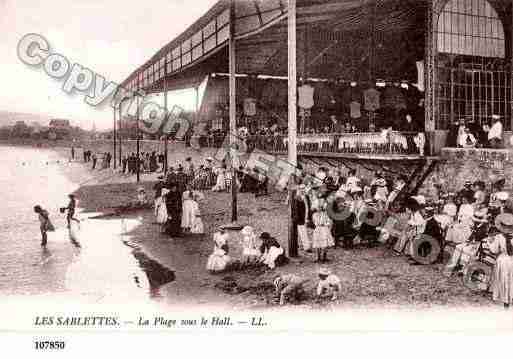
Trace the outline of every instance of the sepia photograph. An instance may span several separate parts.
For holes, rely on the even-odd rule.
[[[431,332],[513,334],[513,1],[509,0],[154,0],[150,2],[81,0],[65,1],[0,0],[0,75],[4,86],[0,91],[0,336],[15,332],[29,333],[32,352],[67,351],[66,334],[137,333],[169,334],[188,333],[329,333],[334,334]]]

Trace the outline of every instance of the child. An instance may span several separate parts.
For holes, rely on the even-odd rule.
[[[228,254],[228,243],[229,235],[222,226],[213,236],[214,244],[214,248],[213,252],[209,257],[207,262],[206,269],[213,273],[220,272],[225,270],[231,259]]]
[[[248,265],[253,264],[259,260],[260,256],[260,252],[258,248],[257,242],[257,238],[253,228],[250,226],[246,226],[241,230],[242,240],[242,265]]]
[[[74,217],[75,213],[76,205],[76,200],[74,194],[69,194],[68,196],[70,200],[68,205],[66,208],[67,212],[68,211],[66,219],[67,221],[67,227],[69,230],[70,226],[71,220],[73,220],[77,222],[77,223],[81,223],[80,222],[77,218]]]
[[[47,232],[51,232],[55,231],[55,229],[49,218],[49,213],[40,206],[36,205],[35,207],[34,205],[34,212],[38,214],[38,216],[40,223],[40,228],[42,239],[41,246],[45,247],[47,244]]]
[[[336,300],[341,292],[342,288],[341,287],[341,282],[338,276],[333,274],[326,268],[321,268],[318,274],[319,278],[319,282],[317,288],[317,297],[320,298],[327,297],[331,297],[331,300]]]
[[[315,226],[313,233],[313,243],[312,247],[317,251],[317,261],[322,261],[323,262],[327,261],[327,248],[334,246],[334,240],[331,231],[332,221],[329,216],[327,212],[327,204],[325,200],[321,200],[319,203],[319,208],[313,215],[313,222]]]
[[[270,269],[273,269],[277,266],[284,264],[286,260],[284,249],[283,249],[275,238],[271,237],[268,232],[264,232],[259,236],[262,241],[262,245],[260,246],[260,250],[261,254],[260,261]]]
[[[139,187],[137,190],[137,204],[141,206],[143,206],[146,202],[146,195],[145,191],[143,187]]]
[[[275,293],[279,296],[280,300],[279,304],[284,305],[286,300],[292,300],[290,299],[298,300],[300,296],[304,293],[304,289],[303,284],[308,281],[294,274],[287,274],[278,276],[274,279],[273,283],[275,287]]]

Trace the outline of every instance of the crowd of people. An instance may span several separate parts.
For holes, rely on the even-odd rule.
[[[354,170],[350,172],[348,177],[336,177],[322,167],[316,177],[321,180],[313,184],[298,184],[294,203],[294,219],[302,248],[307,252],[315,251],[317,261],[325,261],[328,248],[340,245],[348,249],[363,242],[371,246],[381,243],[389,245],[397,255],[406,255],[412,264],[419,264],[418,243],[426,241],[443,249],[453,248],[451,257],[445,268],[445,273],[448,277],[456,271],[463,273],[467,265],[478,259],[479,255],[487,251],[492,257],[497,256],[491,288],[494,299],[508,305],[513,302],[513,223],[513,212],[509,192],[505,191],[505,178],[499,179],[488,185],[482,181],[467,181],[462,189],[456,193],[444,192],[444,188],[437,186],[434,197],[428,198],[422,195],[406,196],[402,192],[407,179],[403,176],[393,179],[385,179],[379,171],[370,180],[358,178]],[[433,253],[437,256],[429,261],[443,261],[443,251]]]
[[[468,182],[457,192],[450,192],[441,185],[435,185],[434,194],[428,198],[422,195],[407,195],[408,178],[404,175],[390,177],[377,170],[372,176],[359,177],[355,168],[346,173],[321,167],[314,175],[296,179],[294,197],[289,199],[292,203],[292,218],[297,229],[299,243],[304,252],[313,254],[314,261],[320,263],[329,262],[329,250],[334,247],[350,249],[363,244],[370,246],[386,244],[398,255],[408,257],[411,264],[419,264],[419,239],[426,238],[442,249],[430,263],[443,261],[444,249],[452,249],[451,257],[445,265],[445,276],[464,272],[468,265],[477,260],[486,252],[495,260],[491,288],[494,300],[501,301],[506,306],[513,302],[513,209],[505,178],[497,179],[488,184],[483,181]],[[200,207],[205,197],[202,191],[226,191],[231,188],[232,172],[224,162],[214,167],[214,158],[208,157],[202,165],[195,166],[191,158],[187,158],[183,164],[169,168],[167,174],[155,186],[154,208],[156,221],[161,227],[161,231],[173,237],[205,233]],[[224,228],[218,228],[213,235],[213,250],[205,267],[212,272],[223,272],[235,263],[239,266],[263,265],[270,269],[287,263],[286,252],[277,239],[267,232],[257,233],[250,225],[240,231],[242,258],[233,260],[229,251],[230,233]],[[240,192],[252,192],[256,196],[268,194],[268,178],[256,169],[239,169],[235,174],[236,186]],[[281,278],[276,290],[287,288],[285,297],[300,287],[301,278]],[[147,161],[148,171],[155,171],[160,159],[155,152],[143,156]],[[42,231],[48,226],[44,210],[35,208],[40,218]],[[126,157],[127,170],[133,174],[134,155]],[[68,222],[73,219],[74,199],[70,197],[68,212]],[[145,202],[144,188],[138,191],[138,200]]]

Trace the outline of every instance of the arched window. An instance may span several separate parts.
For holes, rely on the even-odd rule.
[[[449,0],[438,17],[437,38],[438,51],[441,53],[497,58],[505,58],[505,46],[504,27],[495,10],[487,0]]]

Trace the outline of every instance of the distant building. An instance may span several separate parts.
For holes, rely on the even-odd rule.
[[[52,119],[49,123],[49,128],[48,139],[67,139],[71,137],[72,132],[72,128],[69,120],[63,119]]]
[[[24,121],[16,121],[15,125],[12,128],[11,136],[14,137],[29,137],[31,133],[31,129],[26,125]]]

